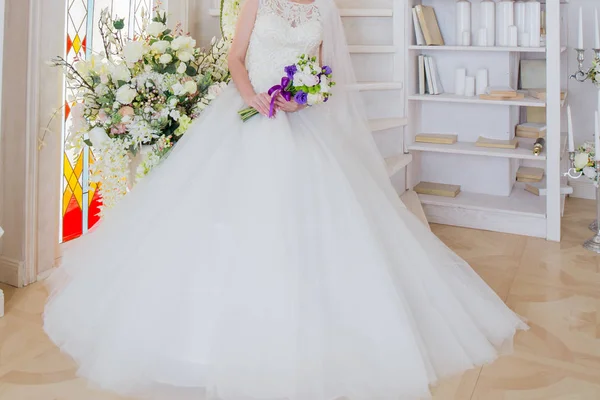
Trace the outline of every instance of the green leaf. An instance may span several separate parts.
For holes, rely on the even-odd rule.
[[[175,74],[177,71],[177,69],[174,63],[172,63],[170,64],[164,68],[164,73],[173,74]]]
[[[119,88],[124,85],[128,83],[126,81],[118,80],[117,83],[117,87]]]
[[[84,139],[83,141],[87,146],[92,147],[93,147],[93,146],[92,142],[88,139]]]
[[[124,23],[124,19],[118,19],[114,21],[113,25],[115,29],[119,30],[123,29],[125,25]]]
[[[163,33],[164,36],[168,35],[173,31],[170,29],[166,29]]]
[[[197,71],[194,67],[190,66],[188,66],[186,70],[186,74],[191,77],[197,76]]]

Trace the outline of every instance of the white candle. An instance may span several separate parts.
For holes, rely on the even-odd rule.
[[[596,49],[600,49],[600,25],[598,25],[598,10],[597,7],[594,11],[594,15],[595,19],[594,20],[595,24],[594,27],[596,31],[596,40],[594,48]]]
[[[582,7],[580,7],[579,12],[579,17],[578,36],[578,49],[583,49],[583,14]]]
[[[598,111],[595,111],[595,161],[600,161],[600,134],[599,130],[600,130],[599,126],[598,117]]]
[[[568,119],[568,151],[570,152],[574,152],[574,139],[573,130],[572,115],[570,105],[567,107]]]

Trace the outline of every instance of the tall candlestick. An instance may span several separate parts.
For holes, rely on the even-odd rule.
[[[598,111],[595,111],[595,159],[596,161],[600,161],[600,132],[598,117]]]
[[[578,36],[578,47],[579,49],[583,49],[583,14],[582,7],[580,7],[579,12],[579,17]]]
[[[574,152],[574,137],[573,130],[572,115],[570,105],[569,105],[567,109],[568,117],[568,151],[570,152]]]
[[[598,10],[596,7],[595,12],[595,49],[600,49],[600,29],[598,15]]]

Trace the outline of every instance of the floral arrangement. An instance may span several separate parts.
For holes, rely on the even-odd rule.
[[[67,146],[80,148],[85,144],[93,147],[96,160],[90,167],[92,180],[99,182],[104,207],[111,207],[122,197],[135,182],[149,172],[168,152],[187,130],[191,123],[217,96],[230,79],[227,64],[228,41],[213,39],[210,47],[205,51],[198,49],[194,39],[182,33],[178,25],[173,31],[167,28],[166,12],[155,7],[153,21],[144,20],[142,34],[130,41],[124,41],[122,33],[125,24],[123,19],[113,19],[107,9],[102,10],[99,23],[99,28],[104,50],[101,54],[94,54],[86,60],[75,60],[72,64],[60,57],[52,60],[53,64],[64,68],[69,87],[75,93],[68,101],[76,104],[71,108],[72,123],[69,129]],[[143,146],[151,148],[146,150],[132,179],[130,172],[130,162]]]
[[[600,58],[596,57],[595,57],[592,63],[592,66],[588,72],[588,74],[587,78],[593,83],[594,83],[597,88],[600,88]]]
[[[240,12],[241,4],[240,0],[221,0],[220,7],[220,20],[221,32],[223,36],[226,40],[232,40],[235,32],[236,23]]]
[[[574,167],[578,173],[579,171],[585,176],[591,180],[598,186],[598,177],[595,166],[595,152],[594,143],[586,142],[577,149],[574,162]]]
[[[281,94],[287,101],[293,100],[301,105],[311,106],[327,102],[331,94],[331,87],[336,84],[332,80],[332,69],[328,66],[321,67],[315,56],[310,57],[304,54],[299,57],[297,63],[284,67],[285,76],[281,79],[281,83],[270,88],[268,92],[271,98],[269,117],[274,115],[274,108],[276,97]],[[259,113],[253,107],[248,107],[238,112],[242,120],[246,121]]]

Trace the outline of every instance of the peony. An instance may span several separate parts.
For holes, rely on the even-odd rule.
[[[165,40],[161,41],[158,41],[154,43],[151,45],[151,49],[161,54],[166,52],[170,45],[171,44],[167,41],[163,41]]]
[[[191,53],[186,51],[180,51],[177,53],[177,57],[178,57],[180,61],[187,62],[189,62],[192,58],[193,57]]]
[[[198,88],[197,89],[197,84],[193,81],[186,81],[184,85],[184,91],[189,94],[193,94],[197,92]]]
[[[142,58],[146,51],[144,43],[139,41],[130,41],[124,46],[123,53],[125,60],[130,63],[135,63]]]
[[[164,32],[167,28],[164,23],[158,22],[153,22],[148,25],[148,26],[146,30],[148,34],[152,36],[157,37]]]
[[[593,167],[587,166],[583,168],[583,173],[587,178],[591,179],[595,179],[597,175],[596,169]]]
[[[124,64],[120,64],[118,65],[113,65],[110,72],[114,83],[117,84],[119,81],[128,82],[131,80],[131,74],[129,68]]]
[[[110,138],[104,129],[99,127],[96,127],[91,130],[88,133],[89,140],[91,141],[92,145],[96,147],[100,147],[106,142],[111,139]]]
[[[135,89],[128,85],[124,85],[118,89],[116,93],[116,100],[121,104],[131,104],[137,95],[137,91]]]
[[[173,59],[171,55],[169,54],[164,54],[160,56],[159,61],[161,64],[165,65],[170,63]]]
[[[215,98],[223,91],[224,87],[225,86],[218,83],[215,84],[211,85],[208,89],[208,95],[211,97]]]
[[[184,62],[180,63],[177,69],[177,71],[180,75],[181,74],[185,73],[187,69],[187,66]]]
[[[589,155],[586,153],[577,153],[575,157],[574,164],[575,168],[580,170],[587,166],[589,162]]]
[[[171,42],[171,47],[175,50],[177,51],[182,50],[193,50],[196,44],[196,41],[192,38],[188,36],[180,36],[176,38]]]

